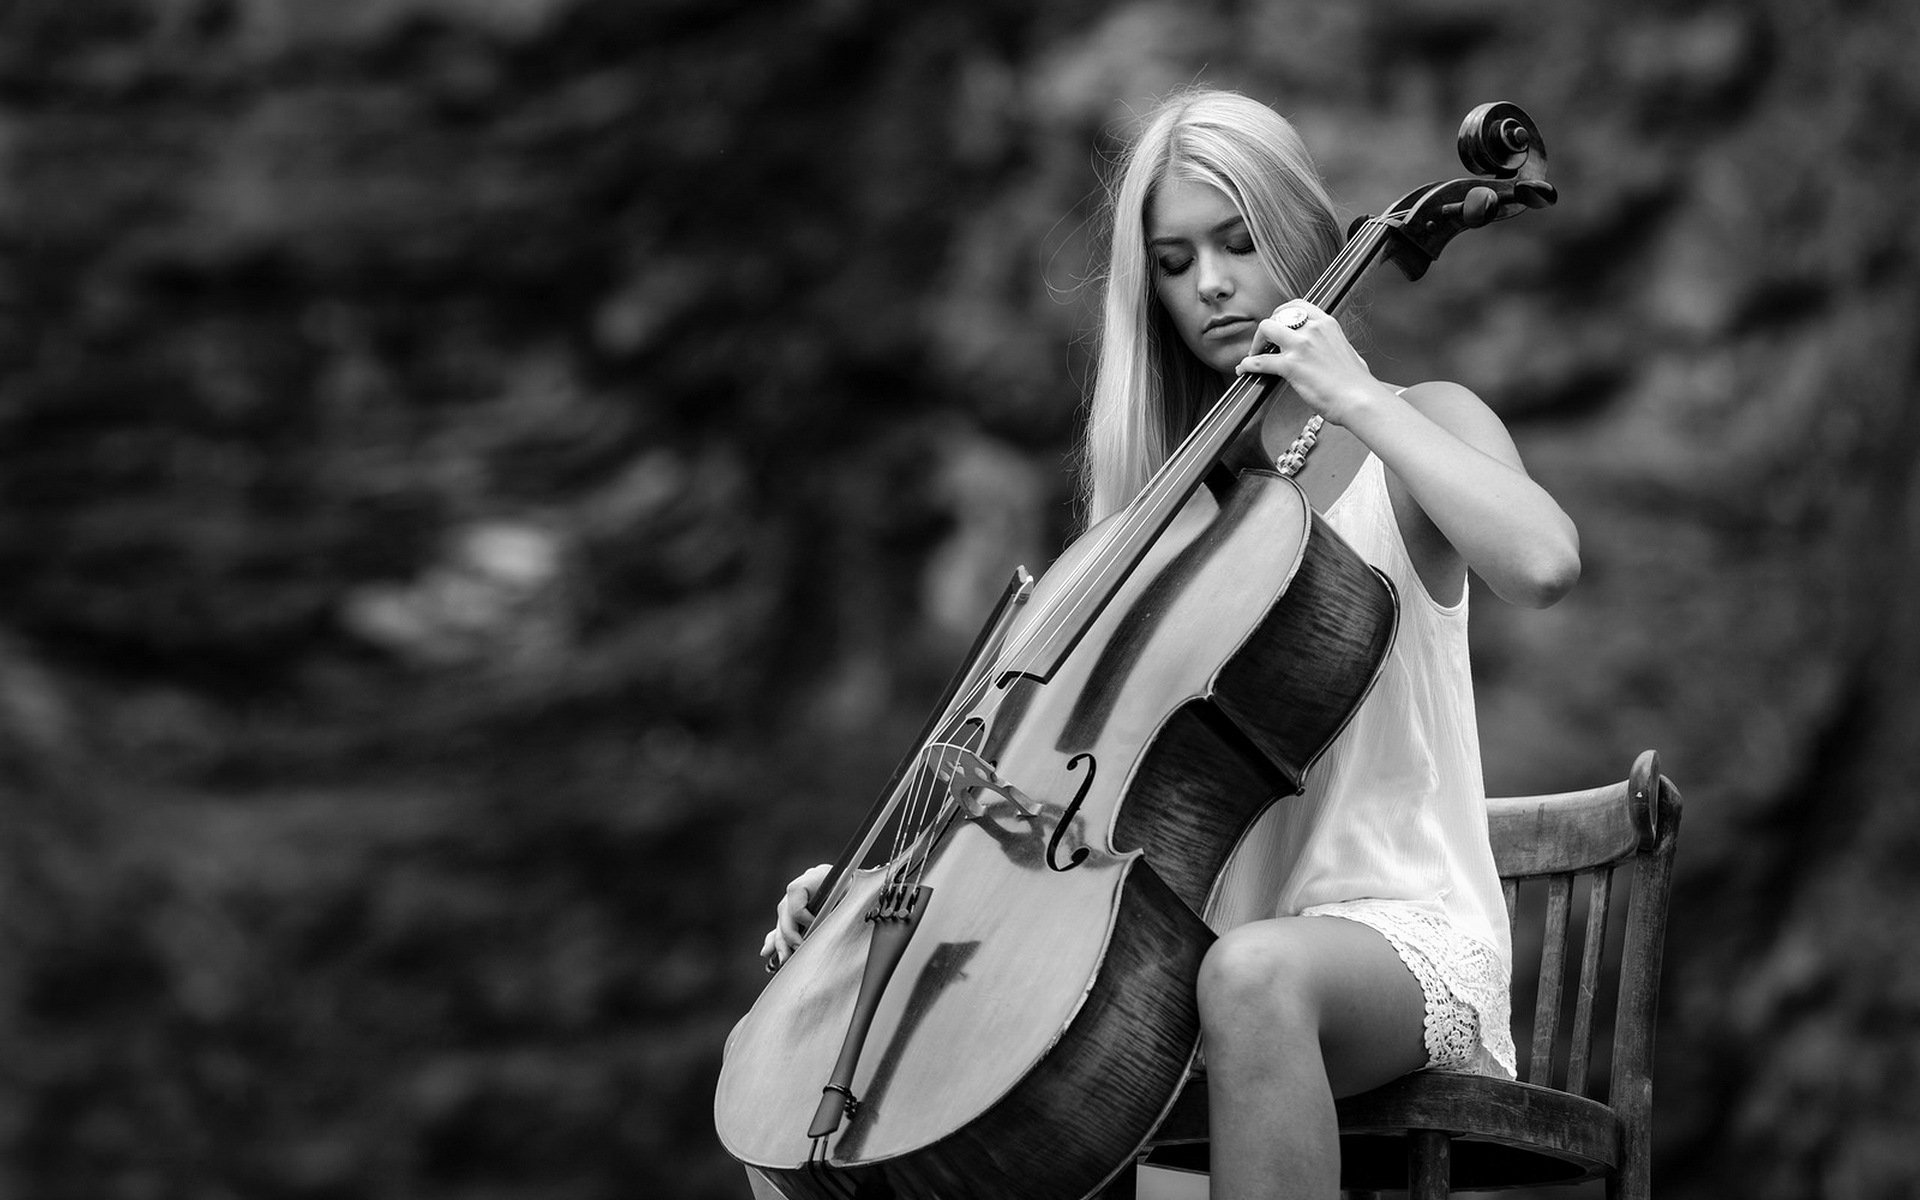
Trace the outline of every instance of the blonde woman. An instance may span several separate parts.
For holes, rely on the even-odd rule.
[[[1336,1196],[1339,1159],[1333,1101],[1422,1068],[1513,1073],[1507,990],[1511,958],[1505,911],[1490,849],[1467,649],[1467,574],[1472,571],[1503,601],[1540,608],[1562,597],[1579,576],[1578,536],[1568,516],[1527,473],[1501,420],[1469,389],[1443,381],[1397,387],[1376,379],[1331,315],[1299,299],[1342,245],[1332,203],[1294,128],[1269,107],[1231,92],[1191,91],[1166,100],[1143,125],[1111,190],[1111,236],[1101,346],[1082,456],[1084,508],[1090,525],[1124,507],[1238,372],[1277,374],[1292,385],[1271,405],[1261,432],[1268,447],[1333,529],[1394,582],[1401,602],[1401,631],[1373,691],[1310,775],[1305,794],[1276,804],[1249,832],[1220,881],[1207,916],[1221,936],[1202,964],[1198,987],[1212,1122],[1212,1195],[1218,1200]],[[790,886],[764,950],[783,959],[804,934],[812,892],[827,872],[817,867]]]

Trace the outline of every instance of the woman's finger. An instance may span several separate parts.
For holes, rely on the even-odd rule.
[[[804,885],[808,892],[809,896],[808,904],[811,905],[813,896],[817,894],[832,871],[832,863],[822,863],[816,865],[805,872],[795,881]]]
[[[783,904],[776,927],[784,939],[796,946],[805,936],[806,931],[812,923],[813,916],[811,912],[803,907],[796,910],[787,908]]]
[[[1284,356],[1280,353],[1264,353],[1247,356],[1236,365],[1236,373],[1242,375],[1253,373],[1280,375],[1284,375]]]
[[[789,942],[796,943],[804,936],[804,931],[812,923],[812,913],[805,906],[805,897],[804,893],[797,899],[791,890],[780,902],[777,908],[776,931]]]
[[[815,893],[831,871],[831,864],[820,864],[810,869],[790,882],[776,909],[776,925],[769,938],[778,937],[781,945],[783,958],[802,940],[806,929],[810,927],[816,917],[812,908]]]

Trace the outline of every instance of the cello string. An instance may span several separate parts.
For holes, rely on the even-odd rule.
[[[938,783],[938,765],[927,761],[927,751],[940,743],[932,742],[922,747],[909,789],[909,794],[896,822],[894,842],[889,860],[892,865],[885,891],[887,899],[895,903],[901,900],[909,865],[909,856],[925,822],[924,813],[930,796],[936,791]]]
[[[882,809],[869,821],[867,834],[848,857],[849,869],[838,878],[831,889],[816,903],[816,911],[823,912],[837,900],[854,870],[867,863],[874,846],[892,825],[888,854],[883,861],[890,869],[897,866],[909,843],[915,822],[913,812],[917,798],[923,796],[926,783],[922,774],[929,751],[938,743],[949,741],[971,716],[977,704],[989,688],[996,672],[987,670],[975,673],[973,680],[950,700],[933,732],[921,742],[914,757],[915,765],[901,781]]]
[[[1035,614],[1016,645],[1002,659],[1016,659],[1081,620],[1080,611],[1098,599],[1100,590],[1086,585],[1089,578],[1102,580],[1115,569],[1108,560],[1122,557],[1112,549],[1116,541],[1127,548],[1176,500],[1196,482],[1197,466],[1186,461],[1198,454],[1199,448],[1224,437],[1217,428],[1234,419],[1231,414],[1246,392],[1267,385],[1248,375],[1231,385],[1127,507],[1111,532],[1077,568],[1046,608]],[[1345,291],[1372,260],[1384,237],[1380,219],[1369,218],[1354,236],[1350,237],[1304,298],[1320,307],[1322,300]]]
[[[1190,457],[1199,443],[1212,437],[1214,428],[1228,420],[1229,402],[1248,390],[1262,386],[1255,376],[1240,379],[1224,393],[1115,520],[1102,531],[1094,549],[1073,568],[1059,590],[1033,612],[1018,636],[996,656],[994,668],[983,676],[983,681],[1003,675],[1005,663],[1021,658],[1036,645],[1055,636],[1067,618],[1081,606],[1088,578],[1110,574],[1109,560],[1117,556],[1113,544],[1131,542],[1156,515],[1153,511],[1166,502],[1166,494],[1185,487],[1185,479],[1175,480],[1184,457]],[[1307,295],[1308,301],[1333,289],[1328,281],[1362,267],[1372,256],[1370,247],[1363,253],[1359,234],[1348,239]]]
[[[933,744],[934,756],[932,763],[922,763],[926,785],[915,799],[910,816],[912,833],[904,848],[899,870],[898,893],[894,899],[903,906],[918,885],[919,864],[924,861],[926,850],[922,843],[926,830],[931,825],[935,799],[942,791],[941,774],[946,762],[948,744],[944,741]],[[951,792],[950,783],[944,790]]]
[[[1238,420],[1233,413],[1246,392],[1266,386],[1257,376],[1247,376],[1235,382],[1143,488],[1141,498],[1129,507],[1125,542],[1141,535],[1143,526],[1159,517],[1165,506],[1179,501],[1197,483],[1198,465],[1188,462],[1201,451],[1222,442],[1230,431],[1220,427]],[[1304,298],[1318,306],[1344,292],[1372,260],[1380,243],[1376,222],[1369,220],[1363,230],[1348,240]],[[1084,588],[1077,589],[1071,611],[1061,617],[1078,617],[1078,609],[1099,595],[1087,596]]]
[[[925,811],[915,814],[916,836],[904,868],[905,875],[899,900],[903,913],[924,877],[926,865],[931,853],[930,837],[933,825],[939,813],[945,809],[945,799],[937,806],[931,803],[933,796],[944,792],[946,798],[951,798],[954,791],[950,776],[942,788],[939,784],[943,770],[947,765],[947,754],[952,747],[943,741],[936,750],[936,762],[928,773],[933,785],[929,787]],[[953,762],[957,765],[958,759],[956,754]]]
[[[984,730],[987,721],[977,716],[976,707],[1000,673],[992,656],[996,649],[982,652],[988,661],[984,667],[969,667],[970,679],[948,699],[933,728],[916,749],[911,766],[876,811],[869,818],[858,840],[844,855],[845,868],[834,876],[827,891],[815,900],[814,911],[820,915],[836,905],[859,870],[882,866],[895,867],[904,851],[913,823],[910,809],[923,784],[920,771],[933,744],[949,741],[967,720],[980,719]],[[873,859],[874,847],[891,832],[888,854],[877,863]]]
[[[967,720],[952,720],[959,712],[949,711],[949,718],[920,749],[919,762],[906,798],[898,807],[893,849],[888,860],[895,866],[888,887],[895,892],[894,899],[903,903],[925,874],[916,864],[923,864],[931,847],[918,845],[955,793],[947,764],[948,751],[952,750],[954,765],[960,761],[960,753],[953,740]],[[976,680],[969,693],[953,706],[961,712],[968,711],[981,692],[982,681]]]
[[[1077,623],[1092,619],[1087,613],[1108,590],[1105,584],[1147,529],[1161,520],[1165,509],[1189,493],[1200,471],[1192,458],[1226,438],[1222,426],[1241,419],[1234,414],[1250,390],[1273,386],[1260,377],[1246,376],[1231,385],[1108,528],[1090,553],[1070,571],[1059,590],[1035,611],[1018,634],[994,656],[992,663],[948,709],[949,719],[921,748],[921,763],[901,802],[892,806],[895,826],[889,860],[896,868],[887,885],[892,889],[923,878],[927,847],[918,851],[915,861],[902,861],[955,792],[949,781],[943,788],[940,776],[947,751],[934,746],[949,741],[965,721],[952,719],[970,710],[1013,663]],[[1303,298],[1319,307],[1338,300],[1374,259],[1387,234],[1383,218],[1366,218]],[[925,762],[927,751],[933,751],[936,763]]]
[[[1244,377],[1229,388],[1128,507],[1113,536],[1106,538],[1061,590],[1059,601],[1034,617],[1016,651],[1024,652],[1040,641],[1043,630],[1047,638],[1054,637],[1087,602],[1085,580],[1097,570],[1102,577],[1112,569],[1106,564],[1114,541],[1130,544],[1188,484],[1187,459],[1197,452],[1198,447],[1220,437],[1217,427],[1231,419],[1229,415],[1244,391],[1264,386],[1253,377]],[[1308,302],[1317,304],[1370,262],[1380,240],[1373,228],[1378,223],[1370,220],[1365,228],[1370,235],[1350,237],[1306,296]]]

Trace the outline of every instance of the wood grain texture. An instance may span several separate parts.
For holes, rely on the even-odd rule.
[[[1564,1087],[1573,1094],[1590,1096],[1589,1067],[1593,1051],[1595,1003],[1601,987],[1600,975],[1610,917],[1613,873],[1609,867],[1581,873],[1587,883],[1588,909],[1577,987],[1575,1018],[1570,1040]]]
[[[1305,773],[1352,716],[1373,685],[1394,639],[1398,618],[1397,599],[1390,584],[1348,547],[1317,513],[1313,515],[1305,552],[1293,581],[1240,652],[1219,672],[1213,702],[1259,747],[1264,757],[1287,776],[1295,792],[1304,786]]]
[[[1566,946],[1571,898],[1571,880],[1562,874],[1546,880],[1547,893],[1540,967],[1538,972],[1531,1057],[1524,1079],[1551,1085],[1553,1058],[1558,1039],[1565,971]]]
[[[1222,867],[1246,829],[1285,784],[1266,762],[1244,751],[1245,739],[1230,740],[1216,711],[1202,700],[1186,704],[1172,716],[1140,763],[1129,800],[1119,813],[1112,836],[1116,849],[1144,849],[1168,885],[1195,911],[1201,911]]]

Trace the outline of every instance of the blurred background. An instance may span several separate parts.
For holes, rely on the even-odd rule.
[[[1479,101],[1517,100],[1546,132],[1560,206],[1462,238],[1419,285],[1380,273],[1356,313],[1383,379],[1458,378],[1490,400],[1583,530],[1586,575],[1571,599],[1537,614],[1474,598],[1489,789],[1551,791],[1616,780],[1650,746],[1688,796],[1658,1054],[1656,1181],[1665,1197],[1912,1197],[1920,1037],[1920,604],[1920,485],[1920,241],[1910,216],[1920,153],[1920,9],[1906,0],[1693,2],[997,0],[9,0],[0,19],[0,1195],[48,1200],[739,1197],[710,1120],[720,1041],[763,980],[755,952],[783,882],[840,850],[1017,562],[1040,570],[1072,532],[1069,450],[1086,372],[1098,180],[1140,108],[1193,81],[1243,88],[1295,118],[1352,217],[1457,169],[1453,130]]]

